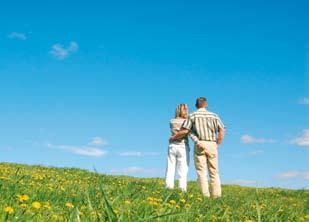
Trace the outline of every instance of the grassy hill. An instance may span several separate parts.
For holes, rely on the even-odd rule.
[[[215,200],[205,199],[200,195],[196,182],[189,183],[189,191],[185,194],[178,191],[165,190],[163,179],[140,179],[128,177],[121,177],[102,175],[79,169],[57,168],[0,163],[0,221],[38,221],[42,222],[55,221],[123,221],[127,222],[146,221],[239,221],[264,221],[268,222],[275,221],[309,221],[309,211],[308,207],[309,191],[277,189],[273,188],[263,189],[246,188],[239,186],[223,186],[223,198]]]

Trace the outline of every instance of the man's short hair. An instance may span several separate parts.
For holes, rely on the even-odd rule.
[[[196,100],[196,105],[195,103],[196,108],[199,108],[205,105],[207,101],[208,100],[204,97],[198,97]]]

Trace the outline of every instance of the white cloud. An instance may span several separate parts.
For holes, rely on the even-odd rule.
[[[135,166],[131,166],[133,167],[130,167],[122,169],[112,169],[110,172],[113,174],[125,174],[123,175],[132,174],[148,174],[146,175],[150,177],[152,176],[156,176],[161,173],[161,171],[157,169],[148,169],[140,167]]]
[[[299,103],[299,104],[308,105],[309,105],[309,98],[304,98],[300,100]]]
[[[305,129],[303,132],[303,135],[300,137],[294,139],[289,142],[292,144],[294,144],[300,146],[309,146],[309,129]]]
[[[236,180],[229,182],[232,184],[241,185],[241,186],[256,185],[257,183],[257,181],[251,180],[244,180],[238,179],[240,180]]]
[[[309,172],[293,171],[286,171],[288,172],[284,172],[279,174],[275,176],[275,178],[280,179],[285,179],[300,178],[305,180],[309,180]]]
[[[11,39],[26,40],[27,38],[27,36],[23,33],[13,32],[11,33],[7,36]]]
[[[160,154],[157,152],[144,152],[134,151],[130,151],[128,152],[122,152],[118,153],[120,156],[135,157],[152,156],[156,156]]]
[[[94,139],[93,137],[89,143],[89,145],[98,145],[96,146],[102,145],[106,145],[107,144],[106,140],[102,139],[104,138],[98,137],[94,137]]]
[[[51,148],[62,149],[70,152],[74,154],[86,156],[93,156],[98,157],[103,156],[107,154],[107,151],[99,149],[94,147],[82,146],[61,145],[56,145],[48,144],[46,145]]]
[[[242,143],[246,144],[257,143],[272,143],[277,142],[273,139],[257,138],[254,137],[249,135],[245,135],[241,136],[241,139]]]
[[[255,150],[248,153],[249,156],[256,156],[261,155],[265,152],[261,150]]]
[[[50,54],[54,56],[55,58],[59,59],[63,59],[67,58],[70,54],[77,52],[79,48],[78,44],[76,42],[72,41],[69,45],[68,47],[64,47],[63,45],[59,44],[54,44],[51,49],[50,52]]]

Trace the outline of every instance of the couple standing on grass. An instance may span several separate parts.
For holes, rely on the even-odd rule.
[[[174,188],[174,181],[176,168],[179,175],[179,186],[182,191],[186,192],[187,188],[187,178],[189,162],[189,150],[188,134],[194,142],[194,159],[198,180],[202,193],[206,197],[210,197],[217,198],[221,197],[221,185],[218,164],[218,145],[220,145],[224,137],[224,126],[217,114],[207,111],[206,109],[208,105],[206,98],[200,96],[196,101],[196,106],[197,110],[189,115],[188,112],[188,106],[185,104],[181,104],[177,106],[175,118],[170,120],[170,126],[172,135],[169,140],[168,157],[166,175],[166,187],[172,189]],[[211,194],[209,191],[206,173],[207,168],[209,174],[211,189]]]

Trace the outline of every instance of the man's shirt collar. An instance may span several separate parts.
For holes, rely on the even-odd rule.
[[[196,110],[198,111],[207,111],[206,108],[200,108],[198,109]]]

